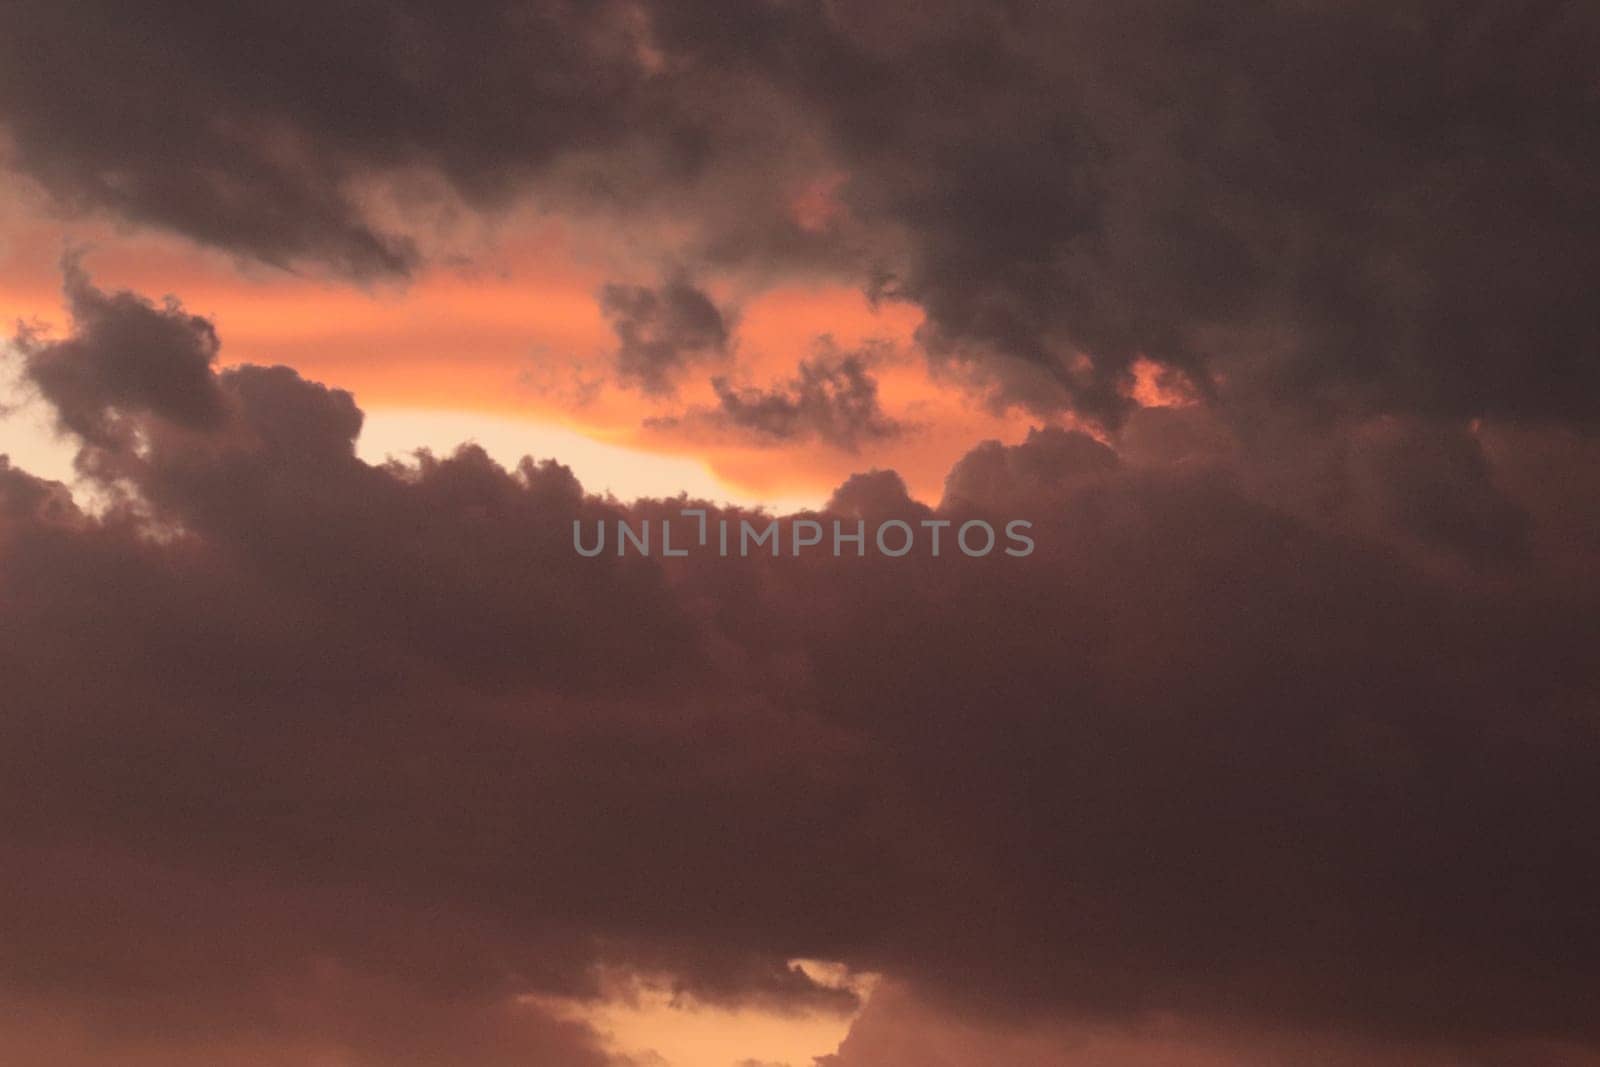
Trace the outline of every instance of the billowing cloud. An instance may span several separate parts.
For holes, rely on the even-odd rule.
[[[979,6],[926,0],[529,2],[210,5],[17,0],[0,8],[0,161],[62,210],[170,232],[244,260],[365,284],[409,277],[480,224],[525,208],[608,279],[594,298],[615,336],[616,378],[658,398],[714,374],[709,402],[685,401],[673,431],[852,452],[899,437],[915,417],[868,350],[823,349],[774,382],[739,364],[732,311],[778,285],[848,284],[921,313],[915,341],[937,376],[1045,423],[1018,443],[974,443],[929,507],[890,469],[856,474],[803,521],[850,531],[903,522],[917,549],[719,554],[695,542],[686,506],[733,525],[772,517],[681,498],[623,504],[591,494],[553,458],[505,468],[474,447],[374,466],[357,457],[357,399],[285,366],[221,366],[217,329],[179,302],[101,290],[68,258],[65,330],[21,329],[6,356],[78,447],[84,495],[0,461],[0,1038],[6,1062],[625,1066],[598,1030],[552,1008],[611,996],[608,975],[649,979],[689,1002],[845,1017],[865,985],[820,983],[797,959],[888,977],[826,1067],[1215,1063],[1575,1065],[1599,1061],[1600,715],[1600,323],[1592,289],[1600,271],[1600,8],[1574,3],[1176,0]],[[1030,522],[1031,554],[959,552],[962,524]],[[656,553],[576,552],[573,529],[654,529]],[[1184,406],[1142,407],[1141,373]],[[662,523],[695,552],[664,557]]]
[[[127,413],[154,415],[173,423],[197,429],[213,428],[221,422],[223,403],[211,371],[220,344],[208,320],[187,314],[174,298],[162,309],[129,292],[108,295],[95,289],[75,256],[65,262],[65,298],[75,331],[71,337],[54,341],[28,329],[15,339],[28,377],[55,410],[60,428],[96,445],[110,445],[120,429],[116,415]]]
[[[7,8],[1,30],[0,108],[12,139],[15,163],[68,205],[92,205],[275,264],[317,261],[356,275],[403,275],[418,261],[414,240],[375,219],[358,186],[364,177],[418,166],[435,170],[465,197],[484,203],[506,195],[515,179],[561,151],[611,142],[645,121],[644,76],[612,7],[470,3],[445,9],[399,5],[359,8],[295,3],[203,15],[181,4],[158,4],[131,26],[111,6],[31,4]]]
[[[264,1063],[333,1051],[375,1062],[603,1062],[594,1034],[539,1013],[540,997],[597,997],[602,967],[661,976],[703,1001],[848,1011],[854,1000],[790,965],[806,957],[889,975],[992,1026],[1123,1025],[1166,1014],[1206,1027],[1328,1034],[1366,1049],[1600,1048],[1592,1005],[1600,990],[1600,850],[1594,830],[1600,529],[1574,520],[1593,498],[1592,441],[1564,432],[1359,420],[1317,429],[1344,449],[1294,450],[1201,422],[1205,411],[1145,412],[1109,443],[1049,429],[1016,446],[981,445],[956,467],[938,509],[911,504],[892,472],[844,485],[818,521],[1032,521],[1031,556],[939,554],[578,555],[572,525],[671,520],[691,544],[690,501],[599,501],[553,461],[503,469],[476,449],[373,467],[353,454],[361,416],[351,397],[277,367],[208,368],[216,340],[208,322],[73,278],[77,325],[25,368],[98,458],[85,473],[118,489],[96,513],[81,512],[62,488],[0,466],[0,804],[7,812],[0,996],[95,1046],[80,1062],[130,1062],[111,1046],[164,1063],[206,1062],[265,1041]],[[126,378],[107,372],[121,353],[182,375]],[[855,1067],[872,1031],[865,1020],[838,1062]],[[156,327],[169,334],[160,360],[139,347]],[[1578,476],[1560,483],[1527,472],[1564,464]],[[1277,492],[1298,464],[1302,497]],[[767,520],[713,507],[709,519]]]
[[[1007,403],[1050,414],[1068,407],[1113,426],[1132,409],[1133,366],[1144,359],[1240,404],[1594,423],[1600,331],[1590,291],[1600,255],[1593,68],[1600,51],[1600,18],[1589,5],[1366,0],[1336,6],[1187,0],[987,6],[895,2],[759,3],[731,16],[723,5],[685,2],[329,6],[303,3],[219,12],[161,3],[130,23],[114,5],[10,3],[0,21],[0,109],[13,163],[68,207],[90,206],[275,264],[321,264],[359,276],[406,274],[430,236],[415,207],[442,201],[486,212],[519,202],[628,229],[641,258],[715,268],[756,287],[784,274],[830,274],[922,308],[927,352]],[[796,208],[822,187],[826,210]]]

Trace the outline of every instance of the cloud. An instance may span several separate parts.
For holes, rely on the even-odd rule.
[[[818,1067],[973,1067],[1000,1062],[1019,1067],[1075,1067],[1087,1063],[1112,1067],[1269,1067],[1285,1063],[1314,1064],[1318,1067],[1459,1067],[1462,1063],[1525,1064],[1534,1067],[1585,1067],[1600,1061],[1592,1051],[1559,1042],[1517,1041],[1438,1048],[1423,1042],[1369,1042],[1334,1033],[1262,1031],[1249,1026],[1164,1016],[1110,1024],[1093,1020],[1029,1020],[982,1018],[966,1014],[944,1002],[919,996],[915,989],[895,985],[881,990],[836,1053],[818,1058]]]
[[[1008,447],[992,440],[976,446],[953,467],[946,481],[943,505],[945,509],[1003,509],[1025,499],[1042,503],[1065,492],[1082,479],[1110,474],[1120,466],[1118,456],[1111,448],[1082,433],[1055,428],[1031,430],[1023,445]]]
[[[178,4],[152,8],[136,29],[116,22],[112,7],[30,4],[6,10],[0,109],[12,138],[15,164],[68,206],[93,206],[277,265],[320,263],[359,277],[406,275],[418,262],[412,237],[379,222],[359,187],[364,179],[411,167],[435,170],[467,201],[490,204],[559,149],[606,143],[641,121],[643,76],[620,34],[604,29],[612,13],[555,5],[516,8],[477,2],[446,11],[383,6],[361,11],[296,2],[268,11],[237,10],[206,19]]]
[[[714,269],[754,289],[782,278],[841,277],[924,311],[923,344],[936,364],[964,375],[999,403],[1051,414],[1068,408],[1113,427],[1134,408],[1134,367],[1143,361],[1245,411],[1283,406],[1448,418],[1539,419],[1594,425],[1600,340],[1588,283],[1597,273],[1593,71],[1600,20],[1585,4],[1474,4],[1444,12],[1428,0],[1319,5],[1175,0],[985,8],[901,3],[764,3],[732,17],[719,5],[675,2],[340,8],[314,4],[202,14],[182,5],[159,5],[133,26],[105,4],[12,3],[0,19],[0,108],[14,164],[70,208],[92,207],[271,263],[326,267],[360,277],[404,275],[416,266],[428,227],[381,205],[443,201],[490,214],[516,202],[625,230],[641,259]],[[803,224],[794,199],[826,180],[829,224]],[[635,368],[650,383],[657,349],[643,348]]]
[[[1570,394],[1589,378],[1598,339],[1575,279],[1593,271],[1592,252],[1575,236],[1593,222],[1592,151],[1571,138],[1572,125],[1594,119],[1586,73],[1600,45],[1600,22],[1570,7],[1473,5],[1446,18],[1426,3],[1320,6],[1153,1],[1110,9],[1079,5],[942,14],[910,26],[892,5],[842,7],[848,71],[816,84],[814,101],[847,141],[850,179],[839,195],[858,218],[893,219],[906,235],[885,258],[888,291],[926,310],[925,341],[939,359],[970,366],[1005,398],[1044,410],[1065,405],[1114,421],[1128,410],[1131,366],[1144,356],[1243,401],[1593,421],[1594,408]]]
[[[211,370],[220,344],[209,320],[189,314],[171,297],[161,309],[132,293],[105,294],[94,288],[76,255],[64,262],[66,304],[72,320],[72,337],[55,341],[28,329],[15,338],[26,375],[55,410],[59,427],[95,445],[110,445],[126,426],[115,417],[118,412],[153,415],[169,423],[201,430],[219,425],[224,405]]]
[[[0,1053],[10,1062],[46,1062],[71,1067],[102,1065],[345,1063],[362,1067],[459,1063],[480,1067],[509,1067],[534,1060],[568,1067],[628,1067],[604,1051],[600,1036],[581,1024],[557,1018],[457,963],[469,953],[492,952],[492,929],[374,897],[355,886],[294,886],[187,871],[112,848],[17,840],[11,835],[3,847],[7,863],[23,873],[2,891],[13,963],[5,968]],[[413,935],[402,945],[396,935],[409,926]]]
[[[775,388],[741,387],[719,375],[711,383],[719,402],[712,408],[693,408],[683,415],[652,419],[650,424],[661,429],[697,429],[772,444],[813,440],[852,453],[865,443],[898,437],[907,427],[884,412],[879,401],[878,384],[868,367],[880,354],[873,348],[842,352],[824,338],[813,356],[800,362],[795,377]]]
[[[593,1036],[518,1009],[523,997],[596,997],[602,967],[662,976],[703,1002],[849,1010],[788,962],[813,957],[887,975],[990,1025],[1120,1024],[1163,1012],[1209,1027],[1326,1034],[1389,1054],[1555,1041],[1593,1053],[1600,935],[1591,919],[1600,866],[1594,831],[1596,539],[1576,517],[1593,495],[1588,438],[1487,430],[1469,455],[1455,429],[1418,419],[1404,430],[1327,427],[1361,474],[1351,495],[1323,493],[1319,455],[1211,432],[1144,432],[1110,444],[1048,429],[1015,446],[981,445],[957,466],[938,510],[914,507],[890,472],[851,480],[830,503],[842,520],[905,508],[906,521],[1027,518],[1038,548],[1031,556],[577,556],[572,523],[673,519],[688,501],[603,502],[548,460],[505,470],[477,450],[375,467],[354,457],[355,402],[280,367],[176,375],[176,392],[109,374],[48,394],[110,460],[86,471],[126,489],[94,515],[77,510],[62,488],[0,466],[1,804],[6,812],[0,997],[56,1020],[98,1020],[87,1064],[160,1043],[159,1063],[216,1062],[219,1048],[342,1049],[373,1063],[450,1048],[462,1062],[598,1063]],[[133,342],[159,324],[178,367],[215,354],[208,323],[80,283],[86,307],[125,311]],[[1522,518],[1521,550],[1499,553],[1499,508],[1435,509],[1421,487],[1484,483]],[[76,368],[104,367],[100,316],[55,343]],[[1281,503],[1275,490],[1300,458],[1308,503]],[[113,424],[140,443],[124,452],[94,442]]]
[[[620,380],[638,385],[647,393],[659,395],[671,392],[680,373],[695,363],[717,359],[727,354],[730,338],[730,328],[723,315],[707,295],[687,282],[677,278],[655,288],[614,284],[607,284],[600,291],[600,307],[619,340],[615,366]]]
[[[853,475],[837,488],[829,499],[825,510],[830,514],[876,520],[890,518],[926,517],[932,510],[911,499],[904,481],[899,474],[891,470],[874,470]]]

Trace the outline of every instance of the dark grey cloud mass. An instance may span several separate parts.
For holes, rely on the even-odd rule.
[[[406,273],[417,263],[414,242],[373,222],[352,184],[364,175],[417,165],[434,168],[471,200],[490,204],[511,194],[515,181],[559,153],[610,143],[646,123],[645,76],[615,21],[616,6],[579,4],[290,2],[203,8],[176,1],[146,5],[134,16],[115,3],[9,4],[0,16],[0,97],[17,164],[69,205],[97,206],[275,264],[317,261],[356,276]]]
[[[215,385],[211,369],[220,344],[209,320],[186,314],[178,302],[170,298],[162,311],[131,292],[108,295],[94,288],[75,256],[64,263],[66,304],[76,331],[71,338],[54,343],[26,330],[16,341],[27,376],[56,411],[59,428],[96,445],[109,445],[130,424],[118,417],[125,412],[153,414],[180,425],[200,430],[218,425],[223,413],[222,395]]]
[[[8,356],[72,437],[96,507],[0,458],[0,972],[0,1060],[67,1064],[514,1063],[617,1067],[595,1032],[541,1008],[544,997],[595,997],[610,968],[655,975],[706,1001],[841,1009],[851,999],[790,969],[792,958],[834,959],[895,982],[831,1063],[1072,1063],[1056,1051],[916,1037],[969,1017],[1014,1034],[1182,1018],[1215,1050],[1216,1031],[1326,1035],[1320,1063],[1577,1065],[1600,1059],[1600,583],[1600,137],[1600,7],[1571,0],[1130,0],[1126,3],[756,2],[140,4],[17,0],[0,6],[0,147],[64,211],[100,211],[268,263],[368,280],[416,271],[429,234],[378,201],[415,181],[484,214],[522,203],[651,235],[639,268],[683,265],[658,287],[605,287],[621,376],[653,392],[732,354],[732,322],[689,278],[727,280],[741,294],[783,277],[844,279],[923,310],[926,356],[1002,404],[1082,416],[1100,436],[1043,428],[1018,445],[979,444],[953,467],[937,507],[914,503],[893,471],[856,475],[817,518],[1034,522],[1031,557],[578,557],[571,524],[665,519],[692,501],[602,501],[552,459],[504,469],[475,448],[376,467],[357,458],[355,398],[282,367],[219,367],[216,330],[176,302],[102,291],[68,264],[68,334],[21,333]],[[894,431],[860,353],[823,353],[774,390],[721,383],[717,408],[684,416],[734,432],[852,447]],[[1195,394],[1192,407],[1143,409],[1131,397],[1141,359]],[[1219,1065],[1320,1061],[1271,1044],[1212,1057]],[[831,210],[798,218],[794,192],[832,174]]]
[[[785,965],[793,957],[836,959],[993,1018],[1127,1020],[1147,1012],[1310,1032],[1446,1058],[1550,1041],[1597,1050],[1600,734],[1600,597],[1592,442],[1559,433],[1485,428],[1469,439],[1417,419],[1325,429],[1346,448],[1284,450],[1241,439],[1204,410],[1137,413],[1113,447],[1065,430],[976,449],[956,467],[937,510],[912,504],[891,471],[857,476],[828,505],[837,517],[1032,519],[1038,550],[1030,557],[577,557],[571,522],[672,517],[685,501],[601,502],[552,461],[503,470],[477,449],[376,468],[353,455],[360,414],[350,397],[274,367],[211,368],[213,330],[179,308],[97,291],[74,273],[75,330],[54,342],[27,341],[24,367],[63,414],[88,410],[85,470],[113,492],[103,514],[82,513],[62,488],[0,465],[0,807],[4,807],[0,998],[29,1018],[94,1018],[120,1056],[84,1053],[79,1062],[251,1062],[302,1062],[336,1048],[359,1062],[600,1064],[595,1035],[515,1000],[525,994],[595,995],[599,964],[663,974],[711,1001],[838,1005]],[[168,337],[174,367],[159,391],[110,372],[154,335]],[[1281,500],[1275,487],[1297,463],[1304,497]],[[1413,492],[1419,481],[1492,491]],[[1519,552],[1484,552],[1512,530]],[[1527,477],[1554,464],[1569,481]]]
[[[813,355],[801,362],[793,379],[771,388],[734,385],[725,375],[710,380],[718,402],[713,408],[693,408],[681,415],[651,419],[649,424],[663,429],[682,429],[739,437],[766,444],[814,441],[854,453],[863,443],[895,437],[905,431],[906,425],[882,411],[877,382],[868,367],[882,354],[872,346],[853,351],[841,351],[826,337],[819,342]]]
[[[600,308],[617,336],[616,373],[623,382],[637,385],[647,393],[659,395],[670,393],[684,370],[697,363],[714,360],[727,354],[730,341],[730,329],[724,315],[705,293],[682,279],[673,279],[657,288],[607,283],[599,293]]]
[[[145,4],[134,18],[117,5],[19,0],[0,11],[0,112],[15,164],[68,206],[97,207],[273,263],[321,263],[355,275],[405,274],[416,263],[413,235],[378,223],[360,189],[424,172],[485,211],[521,198],[623,218],[666,217],[683,239],[658,253],[733,272],[827,271],[926,310],[925,344],[934,359],[966,370],[1000,401],[1052,412],[1068,406],[1115,425],[1129,411],[1130,366],[1144,356],[1247,408],[1260,404],[1594,422],[1600,322],[1591,290],[1600,272],[1600,105],[1593,88],[1600,20],[1593,4],[1558,0],[1136,0],[1130,3],[991,4],[768,0],[738,7],[698,3],[276,3],[207,8],[175,3]],[[839,218],[822,228],[800,226],[790,207],[797,184],[838,173]]]

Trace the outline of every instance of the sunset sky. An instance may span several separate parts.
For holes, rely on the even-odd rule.
[[[10,0],[0,4],[0,920],[0,1064],[33,1067],[1600,1067],[1600,127],[1600,6],[1581,0],[947,0],[152,1]],[[682,508],[735,532],[781,518],[776,550],[718,552]],[[628,550],[621,529],[656,531],[653,551]]]

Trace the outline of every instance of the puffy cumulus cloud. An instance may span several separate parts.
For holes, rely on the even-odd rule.
[[[600,308],[617,336],[616,373],[622,381],[639,385],[646,393],[657,394],[671,393],[681,372],[691,365],[727,355],[730,341],[730,327],[723,314],[705,293],[683,279],[673,279],[658,288],[613,284],[607,284],[600,291]]]
[[[855,1002],[789,962],[819,958],[898,979],[937,1012],[988,1033],[1185,1019],[1184,1046],[1204,1050],[1213,1033],[1316,1034],[1405,1063],[1447,1062],[1454,1049],[1572,1048],[1569,1065],[1600,1048],[1592,1005],[1600,991],[1600,836],[1595,833],[1600,545],[1580,518],[1594,495],[1591,438],[1484,429],[1474,449],[1431,421],[1341,429],[1354,478],[1324,482],[1318,454],[1306,453],[1305,484],[1356,487],[1279,500],[1294,451],[1175,421],[1205,416],[1186,408],[1109,444],[1051,429],[1013,446],[981,446],[957,466],[938,509],[915,506],[889,471],[852,478],[818,519],[1032,520],[1037,550],[1028,557],[936,555],[578,556],[572,523],[676,519],[687,499],[618,504],[590,496],[553,461],[502,469],[476,449],[371,467],[352,453],[360,415],[350,397],[277,368],[206,370],[197,394],[218,397],[214,422],[112,375],[96,378],[91,411],[129,427],[129,445],[87,437],[88,475],[122,487],[96,515],[77,511],[63,489],[0,466],[0,807],[4,807],[0,996],[36,1021],[4,1041],[60,1041],[58,1062],[281,1062],[342,1053],[357,1062],[602,1063],[593,1034],[539,1013],[541,998],[597,997],[607,968],[660,976],[701,1001],[844,1012]],[[179,353],[208,351],[209,326],[79,282],[89,306],[137,310],[57,341],[73,374],[141,344],[155,315]],[[1475,551],[1485,514],[1417,486],[1481,485],[1520,517],[1517,554]],[[882,1033],[909,1031],[891,996],[861,1020],[837,1063],[895,1064]],[[997,1063],[992,1047],[956,1034],[918,1063]],[[80,392],[45,392],[70,410]]]
[[[949,507],[1001,509],[1023,500],[1044,501],[1067,490],[1081,480],[1114,472],[1119,464],[1118,454],[1106,445],[1082,433],[1056,428],[1031,430],[1023,445],[1007,447],[995,441],[983,442],[961,459],[952,469],[946,481],[943,505]]]
[[[56,341],[26,329],[13,340],[24,362],[24,373],[56,411],[59,428],[96,445],[110,445],[124,427],[115,417],[124,412],[155,415],[169,422],[203,430],[220,422],[223,404],[211,370],[220,344],[209,320],[187,314],[177,300],[170,297],[161,309],[133,293],[105,294],[94,288],[75,254],[64,262],[66,305],[72,319],[72,336]]]
[[[1010,403],[1050,412],[1069,407],[1113,425],[1133,407],[1134,367],[1145,359],[1207,396],[1456,417],[1595,419],[1600,332],[1589,291],[1600,257],[1593,67],[1600,54],[1600,19],[1591,4],[1534,2],[1149,0],[1120,4],[982,5],[873,0],[760,2],[738,11],[700,2],[279,4],[213,11],[164,2],[130,23],[113,5],[22,0],[0,16],[0,110],[16,165],[69,205],[93,205],[273,263],[321,262],[358,275],[406,273],[417,259],[415,225],[379,221],[373,190],[441,181],[454,197],[486,211],[520,198],[628,227],[643,254],[718,268],[760,284],[777,274],[824,271],[922,307],[928,352]]]
[[[1524,559],[1535,531],[1543,530],[1545,562],[1569,554],[1549,540],[1563,541],[1580,557],[1600,541],[1584,527],[1581,497],[1558,491],[1562,503],[1552,503],[1533,482],[1560,480],[1575,488],[1589,479],[1573,469],[1529,478],[1518,470],[1542,451],[1548,462],[1580,463],[1594,438],[1544,427],[1513,431],[1510,424],[1488,425],[1430,418],[1379,415],[1307,420],[1282,414],[1240,424],[1212,408],[1138,410],[1115,438],[1119,456],[1141,467],[1176,465],[1224,471],[1257,497],[1321,526],[1412,548],[1434,561],[1465,560],[1488,567]],[[1520,443],[1512,450],[1496,446],[1510,432]],[[989,445],[991,464],[1004,451]],[[980,448],[965,463],[985,454]],[[1529,513],[1542,508],[1537,522]]]
[[[869,367],[883,355],[877,345],[843,352],[824,337],[811,357],[802,360],[793,379],[772,388],[736,385],[724,375],[710,381],[718,401],[715,406],[693,408],[681,415],[653,418],[647,424],[653,428],[740,438],[764,444],[814,441],[847,452],[856,452],[862,444],[897,437],[908,429],[905,423],[886,414],[880,402],[878,384]]]
[[[932,515],[931,509],[912,500],[902,477],[892,470],[874,470],[853,475],[837,488],[830,497],[825,510],[832,515],[878,520],[888,518],[921,519]]]

